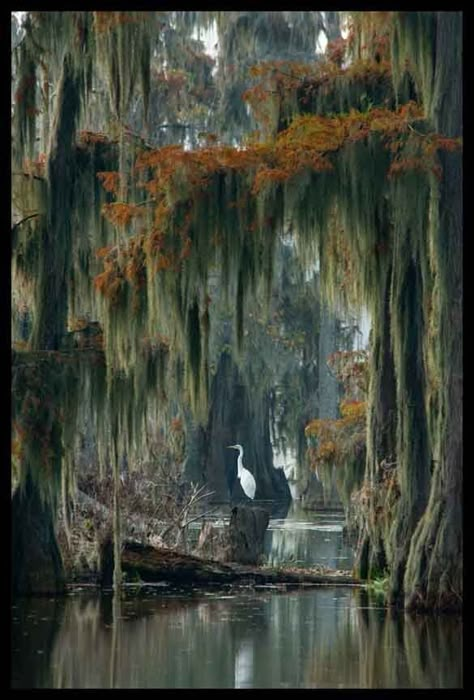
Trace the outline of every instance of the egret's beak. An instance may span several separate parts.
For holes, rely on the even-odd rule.
[[[235,449],[235,445],[231,445],[233,446],[228,446],[225,448],[230,449]]]

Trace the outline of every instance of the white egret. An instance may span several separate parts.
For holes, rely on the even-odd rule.
[[[227,447],[231,449],[235,449],[239,451],[237,466],[238,471],[237,475],[240,481],[243,492],[251,499],[255,498],[256,484],[254,477],[249,470],[243,467],[243,447],[239,444],[228,446]]]

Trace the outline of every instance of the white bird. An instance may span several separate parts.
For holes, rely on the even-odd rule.
[[[240,481],[243,492],[251,499],[255,499],[256,483],[254,477],[250,471],[243,467],[243,447],[237,443],[236,445],[226,446],[229,448],[239,450],[239,455],[237,465],[238,473],[237,475]]]

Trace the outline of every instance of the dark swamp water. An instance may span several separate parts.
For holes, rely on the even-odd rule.
[[[111,595],[83,590],[61,599],[17,599],[12,609],[12,687],[19,688],[455,688],[462,687],[462,621],[458,618],[426,616],[413,617],[384,610],[363,588],[329,587],[283,591],[268,587],[209,590],[182,590],[165,586],[149,586],[139,592],[127,587],[124,600],[115,605]],[[313,518],[293,512],[284,520],[271,520],[265,545],[267,561],[318,564],[346,570],[352,565],[350,548],[343,542],[341,516],[329,513]]]

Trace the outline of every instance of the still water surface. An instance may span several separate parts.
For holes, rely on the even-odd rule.
[[[294,500],[285,510],[285,517],[272,517],[265,533],[264,544],[263,563],[274,566],[289,565],[305,568],[322,565],[331,569],[351,570],[353,565],[353,551],[343,535],[344,515],[343,510],[322,510],[318,512],[304,511]],[[197,545],[201,524],[197,522],[189,528],[188,541],[191,547]],[[229,508],[212,521],[217,529],[227,527],[229,520]],[[257,502],[260,507],[269,508],[268,502]]]
[[[84,591],[62,599],[25,599],[16,601],[12,611],[12,687],[83,688],[425,688],[462,687],[462,623],[459,619],[440,617],[411,617],[386,611],[360,588],[330,587],[284,591],[269,587],[210,590],[184,590],[158,585],[144,588],[139,595],[130,587],[123,602],[114,604],[111,596]],[[285,520],[271,520],[265,543],[266,559],[272,563],[295,561],[300,565],[322,564],[339,569],[351,569],[352,553],[342,538],[342,516],[329,513],[314,517],[292,510]]]
[[[322,511],[318,513],[310,513],[301,509],[296,502],[293,502],[286,518],[272,518],[265,534],[264,549],[265,561],[271,565],[289,564],[304,568],[313,566],[318,564],[333,569],[351,570],[353,565],[353,552],[349,544],[343,536],[344,515],[342,511]]]
[[[111,597],[81,594],[64,600],[34,599],[18,603],[13,612],[13,687],[81,688],[353,688],[462,687],[462,628],[459,620],[425,617],[391,616],[382,609],[370,606],[362,590],[332,587],[281,593],[270,590],[235,590],[187,593],[158,588],[139,598],[129,597],[116,611],[116,625]]]

